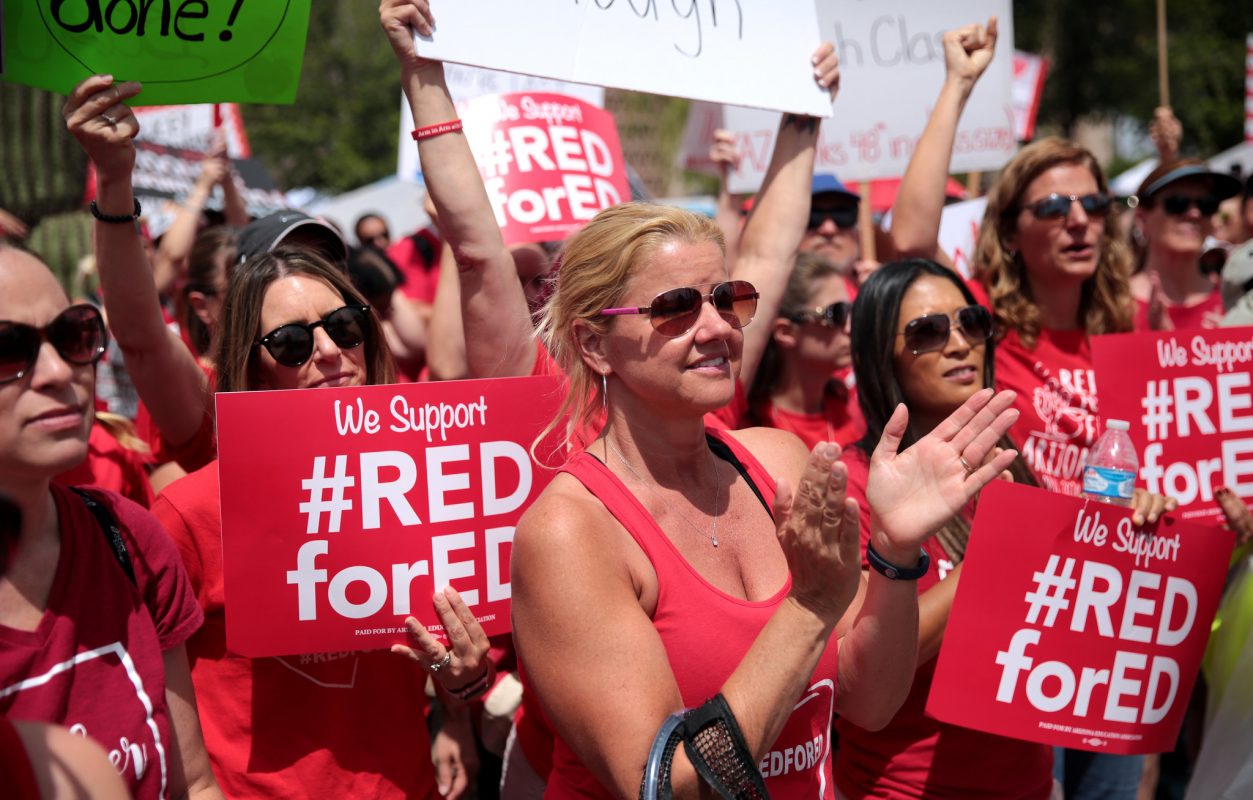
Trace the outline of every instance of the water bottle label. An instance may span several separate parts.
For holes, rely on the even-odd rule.
[[[1135,473],[1131,471],[1120,470],[1106,467],[1085,466],[1083,476],[1083,491],[1087,494],[1130,500],[1134,494]]]

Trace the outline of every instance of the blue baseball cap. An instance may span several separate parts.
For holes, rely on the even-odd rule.
[[[855,202],[860,202],[860,196],[846,187],[835,175],[827,174],[815,174],[812,180],[811,195],[830,194],[837,194],[845,196]]]

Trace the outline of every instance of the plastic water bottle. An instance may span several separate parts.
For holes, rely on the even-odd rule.
[[[1083,478],[1083,491],[1086,498],[1126,507],[1131,504],[1138,468],[1138,457],[1128,433],[1129,423],[1122,420],[1111,419],[1106,421],[1106,430],[1091,448],[1084,463]]]

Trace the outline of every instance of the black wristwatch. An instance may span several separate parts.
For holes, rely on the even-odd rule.
[[[925,549],[920,549],[920,555],[917,563],[914,567],[904,568],[893,564],[885,560],[868,542],[866,553],[869,564],[878,572],[891,580],[917,580],[927,573],[930,563],[930,558]]]

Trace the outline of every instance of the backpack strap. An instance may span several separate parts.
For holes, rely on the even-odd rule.
[[[112,552],[119,565],[131,583],[137,587],[137,581],[128,551],[117,520],[107,507],[96,498],[91,492],[79,487],[70,487],[83,501],[96,520],[109,543]]]

